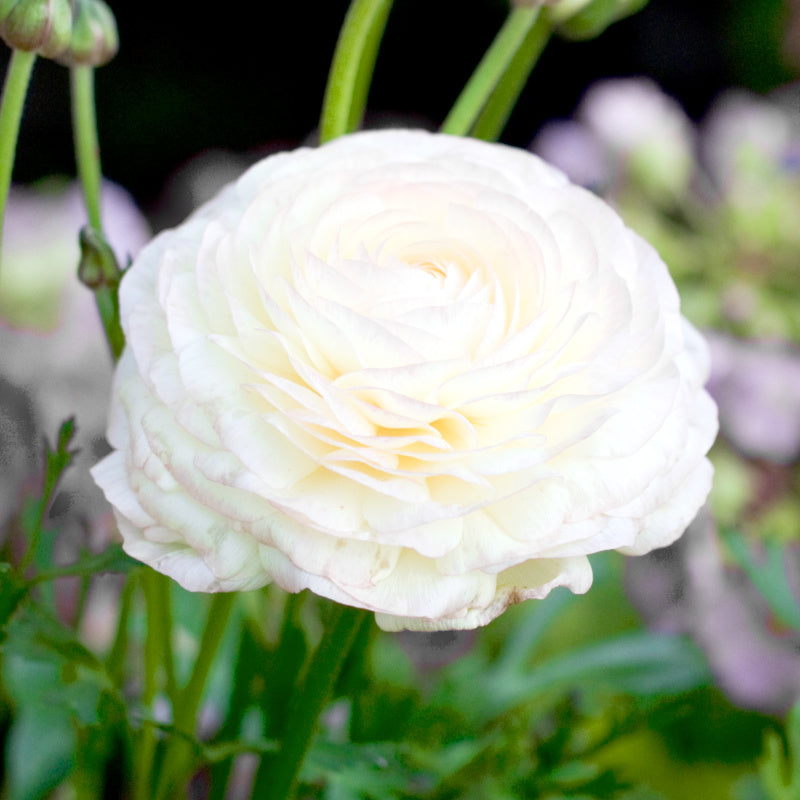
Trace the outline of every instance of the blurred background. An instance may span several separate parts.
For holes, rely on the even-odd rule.
[[[209,5],[203,13],[189,13],[181,3],[146,6],[126,0],[110,2],[117,18],[122,48],[115,59],[97,72],[97,95],[104,169],[108,177],[128,188],[145,211],[157,212],[166,178],[192,156],[212,148],[263,152],[296,145],[308,137],[317,123],[327,71],[348,0]],[[738,85],[764,93],[796,77],[800,69],[800,25],[796,0],[652,0],[641,12],[612,26],[599,39],[575,44],[555,39],[548,47],[505,132],[504,142],[526,147],[544,120],[571,115],[587,85],[603,77],[646,74],[681,102],[691,118],[699,118],[722,88]],[[434,126],[441,122],[505,17],[509,0],[404,0],[395,3],[377,64],[369,106],[371,113],[410,116]],[[48,175],[74,172],[69,116],[67,70],[41,58],[34,74],[20,139],[15,179],[26,183]]]
[[[798,800],[800,788],[800,365],[800,0],[650,0],[643,10],[586,42],[551,40],[501,139],[538,152],[617,206],[625,221],[657,246],[679,286],[684,313],[710,340],[712,365],[709,388],[720,408],[721,435],[711,454],[717,472],[711,501],[677,545],[635,560],[608,554],[592,559],[596,575],[590,603],[559,592],[546,602],[522,604],[479,633],[434,639],[381,636],[373,656],[374,682],[360,690],[350,733],[355,743],[406,736],[422,747],[414,767],[445,775],[446,764],[424,761],[440,745],[442,759],[467,736],[492,731],[498,753],[514,753],[509,764],[476,758],[476,774],[456,770],[440,797],[494,797],[481,782],[497,771],[498,787],[547,779],[565,796],[651,800]],[[109,239],[123,264],[160,228],[179,223],[191,208],[259,156],[314,140],[330,60],[349,1],[224,4],[189,13],[182,5],[110,0],[119,28],[121,52],[96,74],[99,129],[106,186],[104,216]],[[61,421],[76,411],[81,455],[62,483],[46,523],[62,533],[48,558],[70,564],[84,547],[99,553],[115,536],[106,505],[86,471],[105,451],[104,428],[112,368],[90,292],[75,279],[76,232],[85,219],[77,188],[53,176],[74,176],[67,69],[41,58],[36,64],[23,122],[5,228],[0,306],[0,560],[19,557],[30,496],[38,489],[42,437],[52,440]],[[508,13],[508,0],[395,0],[376,67],[366,124],[440,125]],[[98,653],[108,648],[115,627],[119,580],[84,582],[59,582],[53,607]],[[20,736],[16,721],[32,703],[24,668],[16,684],[6,669],[9,700],[0,699],[0,738]],[[479,679],[486,699],[508,689],[517,675],[523,706],[512,714],[487,704],[485,721],[461,718],[474,704]],[[172,588],[181,606],[175,626],[194,642],[197,599]],[[33,775],[26,748],[7,748],[9,785]],[[209,704],[233,726],[259,697],[229,704],[223,691]],[[52,708],[38,708],[31,740],[52,728]],[[536,758],[518,759],[529,733],[517,719],[533,720]],[[76,739],[67,714],[59,752],[69,762]],[[355,781],[348,756],[325,780]],[[625,780],[650,787],[630,795],[606,774],[611,768]],[[376,797],[356,781],[348,798]]]

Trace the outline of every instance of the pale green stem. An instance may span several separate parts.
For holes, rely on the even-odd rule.
[[[508,17],[470,79],[441,127],[441,132],[456,135],[468,135],[484,107],[517,53],[523,45],[539,14],[539,8],[517,6],[512,9]]]
[[[14,161],[22,113],[26,94],[36,56],[35,52],[16,50],[12,50],[7,70],[0,107],[0,253],[2,249],[2,226],[6,204],[10,187]]]
[[[357,129],[362,119],[378,49],[393,0],[353,0],[346,15],[337,44],[327,83],[320,126],[320,141],[325,142]]]
[[[370,612],[337,604],[332,619],[324,632],[317,650],[307,659],[304,674],[297,684],[290,702],[289,723],[284,733],[280,753],[274,758],[265,794],[258,800],[292,800],[296,794],[298,777],[315,732],[320,714],[327,705],[336,682],[360,630],[370,617]]]
[[[81,65],[70,68],[73,132],[77,169],[82,187],[89,225],[81,234],[82,257],[86,258],[85,245],[91,245],[102,279],[92,285],[98,310],[114,360],[118,360],[124,346],[124,335],[120,325],[117,293],[120,271],[113,252],[106,241],[102,226],[101,209],[101,191],[102,175],[96,117],[94,85],[94,68],[89,65]]]
[[[471,136],[489,141],[498,140],[527,82],[531,72],[548,42],[552,31],[552,26],[547,16],[542,13],[528,32],[522,44],[499,81],[471,130]]]
[[[198,712],[209,674],[231,612],[236,597],[235,593],[218,593],[212,595],[205,626],[199,645],[198,654],[188,683],[178,695],[174,707],[174,727],[178,733],[187,736],[188,740],[178,735],[173,736],[168,745],[163,761],[157,788],[152,800],[159,800],[177,796],[176,792],[181,788],[180,784],[186,780],[192,765],[193,750],[191,742],[196,733]]]
[[[141,703],[147,715],[151,715],[158,687],[157,680],[160,663],[160,638],[149,623],[155,611],[155,595],[150,578],[151,569],[145,566],[139,575],[145,599],[146,617],[148,623],[144,645],[144,682]],[[139,742],[135,744],[134,782],[133,793],[134,800],[152,800],[153,765],[157,742],[155,725],[148,720],[143,720]]]
[[[87,65],[80,65],[70,68],[72,103],[72,117],[76,162],[90,225],[98,232],[102,232],[100,196],[101,188],[101,174],[100,155],[96,119],[94,85],[94,67]]]
[[[147,610],[147,635],[152,636],[156,662],[163,670],[164,690],[172,706],[176,703],[177,695],[174,672],[172,633],[172,611],[170,595],[170,578],[150,568],[143,573],[143,581]]]
[[[125,677],[125,660],[128,648],[128,626],[135,585],[135,578],[130,574],[126,579],[120,594],[120,606],[116,634],[111,648],[106,659],[106,668],[114,683],[117,688],[122,688]]]
[[[210,671],[237,595],[232,592],[221,592],[212,595],[205,626],[201,639],[197,658],[190,679],[180,694],[176,705],[174,721],[175,727],[190,734],[194,733],[197,714]]]

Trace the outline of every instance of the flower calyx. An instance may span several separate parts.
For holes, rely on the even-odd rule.
[[[0,36],[10,48],[34,53],[49,58],[55,58],[64,52],[70,44],[73,21],[73,6],[70,0],[0,0]]]

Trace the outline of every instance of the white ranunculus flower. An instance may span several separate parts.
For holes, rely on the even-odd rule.
[[[143,250],[121,283],[121,314],[128,345],[117,369],[108,435],[114,450],[93,472],[114,507],[127,552],[172,577],[189,590],[224,591],[255,588],[274,581],[289,591],[310,590],[342,603],[373,610],[385,629],[469,628],[485,624],[510,605],[562,586],[584,593],[592,581],[587,554],[613,548],[635,555],[672,542],[686,528],[709,491],[712,471],[705,455],[716,433],[716,409],[703,387],[708,368],[706,345],[680,314],[677,292],[662,261],[606,204],[530,153],[494,144],[422,132],[393,130],[349,135],[324,146],[268,157],[177,228],[161,234]]]

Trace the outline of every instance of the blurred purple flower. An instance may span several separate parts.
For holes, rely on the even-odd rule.
[[[722,690],[738,705],[767,713],[784,714],[800,697],[800,631],[778,632],[772,624],[768,605],[741,570],[724,567],[716,527],[709,513],[701,513],[683,537],[674,545],[630,561],[626,565],[628,594],[648,624],[658,630],[689,634],[703,650]],[[787,568],[800,575],[800,560],[796,551],[787,551]]]
[[[800,457],[800,348],[786,343],[739,340],[719,333],[710,332],[705,335],[710,345],[712,367],[707,389],[718,404],[721,431],[738,450],[750,457],[761,458],[780,464],[792,463]]]
[[[557,120],[546,123],[541,129],[530,147],[535,153],[563,171],[572,181],[586,187],[601,191],[606,187],[611,178],[611,165],[606,153],[596,137],[577,121]]]
[[[546,124],[532,144],[533,151],[563,170],[574,181],[603,193],[614,189],[617,182],[631,179],[647,191],[661,197],[677,197],[687,189],[694,169],[695,129],[679,103],[665,93],[652,80],[636,77],[598,81],[587,90],[574,114],[574,121],[557,121]]]
[[[719,96],[704,119],[702,126],[701,151],[702,157],[714,180],[724,190],[728,190],[743,172],[768,168],[790,169],[797,158],[800,145],[800,119],[797,114],[797,102],[796,91],[784,90],[787,102],[782,102],[779,95],[763,97],[742,89],[730,89]]]

